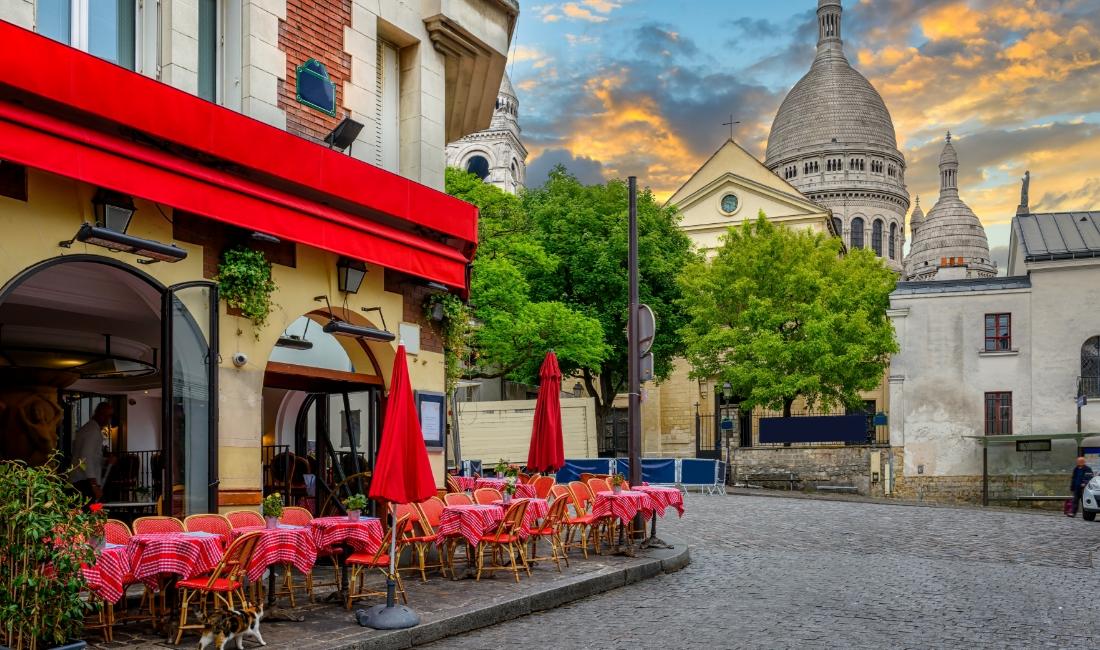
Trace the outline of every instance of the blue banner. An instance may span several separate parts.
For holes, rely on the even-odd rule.
[[[803,416],[784,418],[763,417],[759,421],[759,440],[760,444],[779,443],[808,443],[837,442],[866,443],[868,439],[867,416],[862,414],[852,415],[820,416]]]

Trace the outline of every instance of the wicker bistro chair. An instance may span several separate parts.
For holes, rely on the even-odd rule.
[[[207,614],[207,596],[212,595],[215,608],[236,609],[243,606],[248,602],[244,592],[244,577],[256,543],[260,536],[258,530],[238,537],[229,547],[222,559],[209,575],[177,581],[180,594],[180,606],[179,623],[174,643],[178,645],[186,629],[202,630],[204,626],[202,622],[191,624],[187,623],[188,615],[192,602],[197,596],[203,619]]]
[[[446,475],[446,485],[448,493],[462,493],[463,491],[455,478],[450,475]]]
[[[341,571],[339,558],[343,553],[343,549],[338,546],[318,548],[317,559],[328,558],[333,568],[333,582],[315,582],[312,570],[305,575],[305,587],[311,602],[315,602],[315,587],[330,587],[339,588],[341,584]],[[305,508],[294,506],[286,506],[279,520],[281,524],[306,527],[313,521],[313,515]],[[292,577],[293,567],[288,563],[283,563],[283,581],[275,596],[288,595],[292,606],[295,606],[294,592],[295,588]]]
[[[279,522],[283,524],[295,526],[308,526],[313,519],[312,515],[308,509],[296,506],[287,506],[283,508],[283,513],[279,518]]]
[[[198,514],[188,516],[184,521],[184,529],[189,532],[195,531],[204,532],[220,535],[224,542],[228,543],[230,539],[233,526],[229,519],[224,516],[217,514]]]
[[[473,497],[476,504],[485,505],[491,504],[496,501],[502,500],[503,496],[502,493],[494,488],[488,488],[485,487],[474,490]]]
[[[535,489],[537,498],[547,499],[550,494],[551,489],[557,481],[554,476],[540,476],[534,479],[533,479],[531,483]]]
[[[611,488],[609,484],[605,479],[599,478],[592,478],[585,482],[593,497],[600,492],[604,492],[611,491]]]
[[[568,502],[571,500],[571,493],[566,485],[556,484],[550,487],[549,493],[553,500],[564,499]]]
[[[587,486],[579,481],[574,481],[569,484],[569,490],[572,504],[576,513],[573,517],[566,516],[565,522],[568,527],[568,531],[564,547],[566,550],[580,547],[586,560],[588,556],[588,541],[591,539],[595,553],[600,554],[599,531],[604,522],[604,518],[599,518],[589,512],[592,498]],[[574,542],[573,538],[579,529],[581,536],[579,542]]]
[[[133,524],[133,531],[135,535],[155,533],[180,533],[185,531],[183,522],[173,517],[165,516],[149,516],[136,518]]]
[[[130,528],[126,523],[120,520],[112,519],[108,519],[104,525],[104,537],[106,541],[113,544],[127,545],[132,535]]]
[[[438,556],[438,562],[430,565],[426,560],[440,538],[435,528],[439,526],[445,503],[437,497],[432,497],[426,501],[412,506],[417,515],[416,527],[418,534],[405,538],[406,545],[410,545],[415,550],[422,581],[426,583],[426,569],[438,568],[442,577],[446,577],[446,564],[444,560],[445,554],[441,549],[436,549]]]
[[[516,561],[516,555],[519,555],[522,567],[530,577],[530,569],[526,559],[525,544],[520,534],[528,501],[522,500],[513,503],[509,506],[495,532],[490,534],[482,535],[476,548],[477,560],[477,573],[476,580],[480,580],[483,570],[493,573],[498,570],[509,570],[505,563],[505,558],[510,559],[512,571],[518,584],[520,567]],[[491,551],[491,563],[487,570],[484,564],[484,551],[487,546]]]
[[[568,499],[557,499],[551,505],[547,515],[540,526],[530,530],[529,544],[530,548],[527,560],[529,564],[540,560],[553,560],[560,574],[560,559],[564,558],[568,568],[569,564],[565,551],[561,535],[565,519],[568,513]],[[551,556],[537,556],[537,546],[539,538],[545,538],[551,543]]]
[[[355,600],[370,596],[386,596],[385,591],[368,590],[364,588],[364,574],[367,569],[377,568],[386,576],[389,568],[390,558],[388,554],[391,532],[385,529],[382,541],[377,549],[372,552],[359,552],[349,555],[345,562],[349,571],[349,575],[346,604],[346,608],[350,610]],[[395,571],[396,587],[397,593],[406,605],[408,601],[406,593],[398,571]],[[396,520],[396,529],[400,531],[406,529],[409,523],[410,516],[406,514]],[[400,534],[397,543],[400,548],[402,541]]]
[[[251,526],[265,526],[265,521],[261,514],[253,510],[236,510],[230,512],[225,515],[230,522],[233,528],[239,528]]]
[[[463,492],[459,492],[455,493],[449,493],[444,497],[444,501],[447,506],[458,505],[473,505],[473,499],[467,494]]]

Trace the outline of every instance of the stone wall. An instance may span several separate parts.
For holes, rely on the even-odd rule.
[[[859,494],[867,496],[883,496],[882,474],[889,450],[881,447],[854,446],[810,447],[739,448],[734,450],[731,459],[734,480],[739,483],[761,484],[749,478],[753,475],[796,473],[801,480],[802,489],[809,490],[822,485],[848,485],[856,487]],[[871,482],[871,457],[876,454],[880,457],[880,473],[878,482]],[[776,483],[762,483],[766,486],[779,487]]]
[[[905,476],[903,472],[903,451],[899,448],[892,448],[890,452],[895,460],[893,466],[895,481],[892,498],[939,503],[959,503],[980,504],[982,500],[982,475],[935,476],[925,475],[915,475]],[[990,505],[1031,507],[1056,510],[1062,507],[1061,499],[1033,501],[1016,501],[1003,498],[1018,495],[1049,496],[1053,497],[1068,496],[1069,472],[1061,473],[1046,473],[1002,475],[990,475],[989,480]]]

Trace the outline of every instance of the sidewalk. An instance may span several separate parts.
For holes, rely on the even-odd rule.
[[[383,632],[361,627],[355,621],[354,612],[333,604],[311,604],[301,591],[297,597],[299,606],[291,612],[305,617],[303,622],[264,620],[260,629],[269,648],[303,650],[362,650],[408,648],[561,605],[665,573],[677,571],[691,563],[687,543],[666,537],[673,549],[640,551],[637,558],[593,554],[586,560],[578,553],[571,554],[569,568],[562,564],[562,574],[558,573],[553,563],[541,562],[517,584],[510,573],[500,572],[495,577],[454,581],[430,573],[428,583],[422,583],[418,574],[403,574],[410,605],[420,616],[422,623],[413,629]],[[145,625],[128,624],[116,627],[114,642],[105,643],[94,632],[88,636],[89,647],[98,649],[117,648],[144,650],[195,646],[197,634],[186,635],[179,646],[173,646]],[[366,608],[382,599],[358,601],[355,608]],[[318,567],[320,579],[328,578],[326,567]],[[378,573],[375,582],[382,589],[382,576]],[[324,593],[318,589],[318,601],[322,600]],[[255,642],[246,642],[246,647],[256,646]]]

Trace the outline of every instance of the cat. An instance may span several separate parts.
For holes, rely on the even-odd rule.
[[[262,603],[258,608],[248,604],[240,610],[226,610],[213,613],[205,620],[205,624],[199,647],[202,650],[212,647],[216,650],[225,650],[230,647],[230,642],[235,640],[235,647],[239,650],[243,650],[243,642],[246,636],[257,640],[261,646],[266,646],[259,629],[264,613]]]

